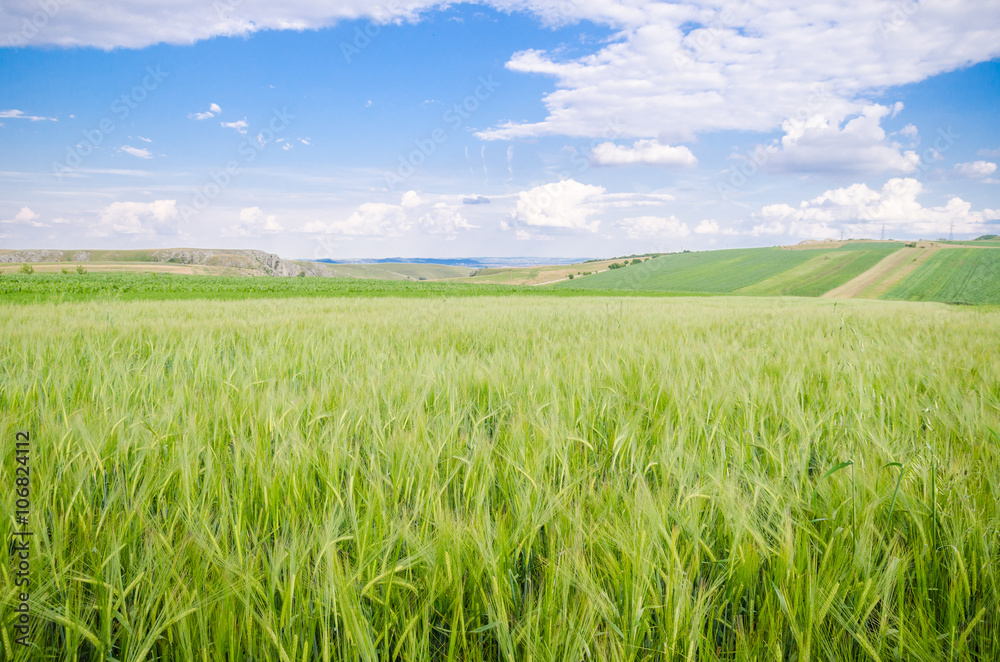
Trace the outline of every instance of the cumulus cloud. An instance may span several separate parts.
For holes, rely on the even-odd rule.
[[[674,238],[685,237],[691,235],[687,224],[674,217],[641,216],[641,217],[628,218],[618,221],[614,224],[625,229],[628,238],[633,239]]]
[[[662,144],[655,140],[646,139],[637,141],[631,147],[621,146],[611,142],[602,143],[594,147],[590,154],[591,163],[596,165],[613,166],[638,164],[679,168],[690,168],[697,165],[697,160],[692,152],[685,146],[673,146]]]
[[[840,126],[840,122],[818,113],[805,119],[791,118],[781,124],[785,134],[778,144],[768,146],[763,154],[768,170],[780,172],[852,172],[876,174],[884,172],[913,173],[920,165],[920,158],[915,151],[903,151],[901,145],[888,139],[881,125],[881,120],[894,110],[876,103],[863,108],[860,114]]]
[[[145,148],[138,148],[127,145],[120,147],[120,151],[139,158],[146,159],[152,159],[153,157],[149,150]]]
[[[277,220],[276,215],[267,215],[257,206],[242,209],[239,214],[239,222],[222,230],[222,236],[231,237],[259,237],[263,235],[283,232],[284,228]]]
[[[177,221],[179,217],[176,201],[172,200],[158,200],[150,203],[130,202],[115,202],[101,211],[99,217],[103,233],[112,232],[120,234],[133,235],[146,234],[169,235],[177,234]]]
[[[649,193],[609,193],[604,187],[584,184],[570,178],[538,186],[518,194],[513,212],[508,219],[501,222],[501,230],[514,230],[516,238],[522,239],[535,238],[552,238],[545,234],[539,234],[539,230],[578,231],[596,232],[602,220],[591,218],[601,212],[659,206],[674,199],[672,195],[657,192]]]
[[[536,187],[519,193],[513,217],[516,222],[527,226],[549,228],[556,228],[596,232],[600,224],[599,220],[590,220],[591,216],[598,211],[597,205],[606,192],[603,187],[583,184],[571,179]]]
[[[978,161],[955,164],[954,169],[961,177],[972,178],[986,178],[993,174],[997,170],[997,166],[994,162],[983,161]]]
[[[899,17],[899,0],[851,0],[836,4],[792,2],[733,3],[722,0],[683,0],[668,3],[651,0],[579,0],[568,12],[566,0],[482,0],[481,4],[505,11],[518,10],[534,15],[546,26],[588,21],[611,29],[613,35],[599,51],[572,59],[561,51],[527,50],[510,55],[508,70],[552,76],[554,89],[542,99],[548,113],[541,122],[503,124],[483,132],[483,137],[508,139],[544,135],[601,136],[610,118],[619,118],[626,138],[656,138],[669,143],[700,132],[719,130],[771,131],[788,118],[821,113],[830,118],[860,110],[866,95],[1000,56],[1000,2],[920,2],[918,10]],[[266,2],[262,0],[222,3],[176,0],[120,0],[110,14],[101,0],[77,0],[67,5],[32,39],[32,45],[142,48],[157,43],[188,44],[218,36],[246,35],[264,30],[300,30],[326,27],[342,20],[370,19],[379,24],[419,20],[428,13],[449,5],[441,0],[398,0],[385,6],[364,0]],[[0,33],[16,34],[36,11],[32,3],[8,3],[0,13]],[[829,91],[818,109],[810,100],[808,91],[820,83]]]
[[[7,224],[11,224],[24,225],[37,228],[44,227],[48,225],[39,221],[39,215],[28,207],[22,207],[20,211],[11,219],[6,219],[0,220],[0,223]]]
[[[706,2],[587,3],[574,9],[574,16],[612,25],[618,32],[598,53],[567,59],[558,52],[528,50],[513,54],[506,66],[511,71],[552,76],[555,89],[543,98],[548,114],[541,122],[502,124],[479,134],[486,139],[510,139],[545,135],[598,136],[610,118],[618,118],[625,137],[655,137],[672,143],[698,133],[721,130],[770,131],[789,118],[823,115],[836,118],[862,109],[866,95],[890,87],[914,82],[972,63],[992,60],[1000,51],[1000,9],[996,0],[988,0],[989,9],[978,3],[920,3],[918,10],[899,23],[897,0],[856,1],[836,4],[791,2],[735,3],[710,0]]]
[[[208,111],[202,112],[197,112],[189,114],[188,117],[195,120],[203,120],[211,118],[221,113],[221,107],[215,103],[211,103]]]
[[[448,202],[442,198],[446,196],[422,196],[411,190],[402,194],[399,204],[376,202],[362,203],[347,219],[328,222],[314,221],[304,225],[303,232],[387,238],[398,237],[413,232],[447,236],[454,239],[459,231],[476,228],[462,215],[460,203]]]
[[[890,180],[879,190],[874,190],[862,183],[843,188],[829,190],[812,200],[804,201],[797,207],[782,203],[765,206],[754,217],[755,222],[751,235],[782,235],[808,237],[831,236],[842,229],[854,235],[875,236],[883,226],[896,232],[912,236],[940,236],[952,230],[957,233],[984,232],[987,222],[996,220],[1000,215],[994,210],[972,211],[971,204],[958,197],[951,197],[943,206],[925,207],[916,199],[923,194],[923,184],[912,178],[895,178]]]
[[[694,232],[697,234],[734,236],[740,234],[740,232],[733,228],[722,228],[717,221],[710,219],[704,219],[695,227]]]
[[[418,224],[421,229],[430,234],[446,235],[450,238],[456,238],[459,230],[473,229],[478,226],[471,225],[457,208],[444,202],[437,202],[429,210],[420,217]]]

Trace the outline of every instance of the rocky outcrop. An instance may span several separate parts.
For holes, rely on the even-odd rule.
[[[153,262],[223,267],[237,269],[249,274],[291,277],[304,273],[310,276],[328,276],[332,275],[322,264],[307,262],[302,263],[283,260],[277,255],[254,249],[228,249],[224,250],[177,248],[165,249],[129,250],[82,250],[69,251],[34,249],[0,251],[0,262],[11,263],[87,262],[94,261],[117,262]]]

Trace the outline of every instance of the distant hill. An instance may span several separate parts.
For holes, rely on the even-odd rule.
[[[227,275],[257,275],[294,276],[310,270],[306,267],[260,250],[176,248],[162,249],[108,250],[52,250],[40,249],[0,250],[0,264],[31,263],[50,266],[50,270],[57,270],[68,265],[83,264],[94,271],[172,271],[178,273],[217,273]],[[315,269],[317,275],[321,275],[319,269]]]
[[[327,259],[313,260],[317,262],[331,264],[384,264],[388,263],[399,264],[433,264],[468,267],[473,269],[515,267],[532,267],[550,265],[565,265],[585,262],[590,258],[538,257],[476,257],[454,258],[398,258],[348,259],[339,260]]]
[[[874,298],[957,303],[1000,303],[1000,244],[987,239],[968,242],[878,242],[874,241],[812,242],[793,247],[737,249],[667,254],[644,262],[556,283],[556,288],[669,292],[695,294],[768,295],[850,298]]]

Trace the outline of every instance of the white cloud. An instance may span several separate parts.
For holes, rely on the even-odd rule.
[[[453,206],[443,202],[438,202],[418,220],[420,229],[430,234],[439,234],[446,235],[450,238],[456,238],[458,230],[474,229],[478,226],[471,225],[458,209]]]
[[[120,151],[139,158],[146,159],[152,159],[153,157],[149,150],[145,148],[138,148],[126,145],[119,147]]]
[[[116,202],[110,205],[100,212],[99,218],[103,227],[99,232],[105,233],[109,230],[116,233],[130,235],[147,234],[170,235],[177,234],[177,220],[179,216],[175,200],[159,200],[150,203],[128,202]]]
[[[899,0],[857,0],[840,3],[801,3],[788,0],[748,3],[690,0],[686,2],[582,3],[574,8],[573,18],[588,18],[617,28],[616,36],[599,52],[570,60],[557,51],[526,50],[513,55],[506,66],[513,72],[545,74],[554,78],[554,90],[543,98],[548,114],[541,122],[504,124],[479,134],[486,139],[508,139],[546,135],[598,136],[612,117],[620,121],[623,138],[655,136],[669,143],[688,139],[696,133],[720,130],[769,131],[788,118],[823,114],[830,118],[860,111],[866,95],[996,57],[1000,52],[1000,2],[974,3],[921,2],[902,22],[894,20],[899,11]]]
[[[601,143],[593,148],[590,155],[591,162],[596,165],[604,165],[609,166],[638,164],[671,167],[689,168],[697,165],[697,160],[690,150],[684,146],[673,146],[662,144],[655,140],[637,140],[632,147],[620,146],[610,142]]]
[[[267,215],[257,206],[241,209],[239,216],[240,222],[223,229],[221,235],[227,237],[258,237],[262,235],[279,233],[284,231],[284,227],[278,222],[275,215]]]
[[[402,207],[407,208],[411,208],[419,206],[422,202],[416,191],[411,190],[406,192],[402,195],[401,202]]]
[[[404,210],[401,206],[374,202],[361,204],[356,211],[345,221],[332,223],[331,229],[335,232],[347,235],[352,235],[393,237],[400,236],[412,227],[412,222],[408,221]]]
[[[890,180],[879,190],[872,190],[864,184],[855,184],[849,187],[829,190],[814,199],[802,202],[797,208],[786,204],[774,204],[766,206],[753,216],[756,223],[750,234],[813,237],[835,236],[841,228],[851,236],[877,236],[882,227],[911,236],[936,237],[953,231],[960,234],[982,232],[986,229],[985,223],[996,219],[994,210],[972,211],[971,204],[957,197],[951,197],[943,206],[925,207],[916,199],[923,194],[923,185],[913,178],[895,178]]]
[[[876,174],[884,172],[913,173],[920,165],[920,158],[914,151],[903,151],[900,144],[889,141],[880,123],[893,110],[885,106],[875,104],[864,107],[859,115],[850,119],[841,127],[839,122],[821,114],[814,115],[806,119],[791,118],[782,123],[785,135],[778,144],[768,146],[763,154],[768,169],[777,172],[852,172]]]
[[[247,134],[248,124],[245,118],[235,122],[220,122],[221,126],[228,128],[232,128],[239,132],[240,134],[245,135]]]
[[[147,143],[151,143],[153,142],[152,140],[141,136],[137,136],[138,139]]]
[[[626,218],[616,222],[615,225],[626,229],[627,237],[631,239],[646,239],[672,237],[672,238],[685,237],[691,235],[687,224],[674,217],[641,216],[643,217]]]
[[[0,111],[0,119],[23,119],[31,121],[59,121],[55,118],[42,116],[25,115],[21,110],[14,109],[10,110]]]
[[[955,170],[960,176],[970,178],[984,178],[993,174],[997,170],[997,166],[994,162],[983,161],[978,161],[955,164]]]
[[[513,217],[515,221],[528,226],[577,230],[597,231],[601,221],[591,221],[590,217],[597,211],[596,205],[607,192],[603,187],[583,184],[569,179],[544,185],[519,193]]]
[[[473,229],[479,227],[469,223],[461,211],[461,196],[422,196],[411,190],[402,194],[399,204],[372,202],[361,204],[347,219],[328,223],[314,221],[306,224],[302,230],[308,233],[330,233],[344,235],[390,238],[402,236],[412,231],[434,235],[445,235],[450,239],[456,237],[459,230]]]
[[[20,211],[15,215],[13,219],[8,219],[0,220],[0,223],[7,224],[12,224],[25,225],[36,228],[47,227],[48,225],[39,221],[39,215],[28,207],[22,207]]]
[[[513,54],[506,66],[512,71],[552,76],[554,90],[543,98],[548,113],[542,122],[503,125],[482,134],[493,139],[557,134],[592,137],[601,135],[609,119],[618,117],[625,132],[620,137],[643,138],[654,136],[668,143],[698,132],[729,129],[767,131],[789,118],[821,113],[831,118],[862,107],[865,95],[991,59],[1000,54],[1000,1],[902,3],[898,0],[852,0],[839,3],[804,3],[787,0],[735,4],[724,0],[682,0],[668,3],[651,0],[484,0],[480,3],[504,11],[523,11],[537,16],[544,25],[563,25],[586,20],[611,29],[613,35],[599,51],[577,58],[566,58],[561,51],[528,50]],[[32,45],[80,46],[141,48],[157,43],[188,44],[218,36],[245,35],[264,30],[303,30],[329,26],[341,20],[372,19],[379,24],[419,20],[423,14],[449,5],[442,0],[399,0],[384,7],[366,0],[266,2],[262,0],[215,3],[187,0],[121,0],[109,14],[103,0],[74,0],[33,37]],[[35,12],[33,3],[7,3],[0,15],[0,33],[16,34]],[[816,83],[827,86],[824,99],[815,104],[808,97]]]
[[[203,120],[211,118],[221,113],[221,107],[215,103],[211,103],[208,111],[191,113],[188,115],[189,119],[199,120]]]
[[[694,230],[694,232],[698,234],[719,235],[734,236],[740,234],[740,232],[732,228],[721,228],[717,221],[710,219],[704,219],[698,224]]]
[[[518,194],[514,209],[509,219],[501,222],[501,230],[514,230],[517,238],[551,238],[537,234],[535,228],[596,232],[602,221],[591,219],[594,215],[612,210],[626,210],[661,206],[666,202],[674,200],[672,195],[660,192],[644,193],[625,192],[621,193],[610,193],[600,186],[583,184],[572,179],[567,179],[538,186]]]

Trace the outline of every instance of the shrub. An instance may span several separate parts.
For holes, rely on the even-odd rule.
[[[20,272],[24,274],[33,274],[34,270],[32,266],[27,263],[23,263],[20,268]]]
[[[77,273],[82,275],[87,273],[87,271],[83,265],[82,264],[78,264],[76,268]]]

